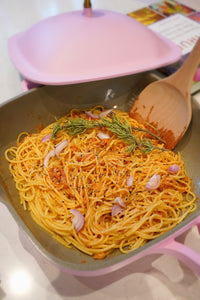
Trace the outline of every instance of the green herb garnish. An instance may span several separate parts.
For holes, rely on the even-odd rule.
[[[98,122],[80,118],[75,118],[77,119],[69,119],[67,124],[63,126],[63,130],[64,128],[70,135],[75,136],[73,135],[83,134],[87,132],[87,130],[100,126],[100,124],[98,124]]]
[[[120,139],[128,145],[126,150],[128,154],[129,153],[134,152],[137,147],[145,154],[149,154],[154,148],[159,149],[163,151],[168,149],[161,148],[154,146],[150,139],[145,138],[140,141],[138,137],[132,132],[137,131],[143,131],[157,139],[163,142],[162,139],[149,131],[141,128],[133,128],[128,121],[123,121],[119,118],[117,118],[115,114],[111,116],[106,118],[102,118],[99,120],[90,120],[79,118],[72,119],[68,119],[63,125],[58,124],[60,123],[55,123],[53,127],[52,133],[52,137],[55,139],[58,132],[62,130],[66,130],[72,136],[86,133],[90,129],[98,127],[102,128],[106,128],[114,134]]]

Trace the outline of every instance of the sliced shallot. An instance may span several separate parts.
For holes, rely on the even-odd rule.
[[[102,112],[98,114],[94,114],[90,111],[86,111],[85,114],[89,117],[93,119],[100,119],[102,117],[106,117],[108,114],[113,113],[113,109],[107,109],[109,110],[102,111]]]
[[[85,114],[89,117],[93,119],[99,119],[99,117],[100,119],[99,114],[94,114],[90,111],[86,111]]]
[[[48,167],[48,163],[50,158],[54,156],[55,156],[55,149],[52,149],[52,150],[48,152],[48,153],[44,159],[44,166],[47,167]]]
[[[110,136],[108,134],[101,132],[97,134],[97,137],[100,139],[110,139]]]
[[[129,187],[133,185],[133,177],[131,174],[127,179],[126,184],[128,185],[126,186],[130,186]]]
[[[124,208],[117,204],[113,206],[112,209],[111,213],[112,217],[113,217],[119,214],[124,212]]]
[[[174,174],[177,174],[180,169],[181,169],[180,166],[179,166],[175,164],[174,164],[170,166],[168,170],[170,172]]]
[[[160,184],[160,175],[156,174],[154,174],[150,179],[145,186],[146,189],[150,190],[154,190],[158,188]]]
[[[108,114],[113,113],[113,109],[110,109],[106,110],[100,113],[99,115],[100,119],[102,117],[106,117]]]
[[[42,141],[42,143],[51,139],[52,135],[51,133],[46,135],[42,138],[41,143]]]
[[[123,208],[126,208],[126,205],[121,197],[116,197],[114,201],[112,202],[118,205]]]
[[[68,142],[69,141],[65,140],[61,142],[56,146],[55,151],[55,155],[58,157],[61,151],[67,146]]]
[[[54,150],[53,148],[51,151],[50,150],[44,159],[44,166],[47,167],[48,167],[48,163],[50,158],[56,155],[58,157],[61,151],[67,146],[68,142],[69,141],[65,140],[63,141],[56,146]]]
[[[81,212],[76,209],[71,209],[70,211],[74,216],[73,220],[72,218],[72,223],[76,230],[76,232],[80,232],[84,225],[85,221],[84,217]]]

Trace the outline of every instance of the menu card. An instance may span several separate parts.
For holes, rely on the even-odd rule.
[[[157,1],[153,0],[140,0],[145,4],[147,4],[147,6],[139,10],[128,13],[128,15],[132,17],[147,26],[152,30],[161,34],[171,40],[182,48],[182,56],[181,60],[171,65],[162,68],[157,70],[167,76],[171,74],[177,70],[185,60],[188,55],[192,50],[195,43],[200,36],[200,11],[195,10],[174,0]],[[193,80],[192,93],[200,89],[200,65],[194,76]]]

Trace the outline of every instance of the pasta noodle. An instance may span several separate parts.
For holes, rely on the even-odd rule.
[[[81,119],[93,122],[104,109],[100,107],[95,107],[88,114],[81,110],[73,109],[64,117],[43,129],[38,133],[21,133],[17,140],[17,145],[6,150],[5,156],[9,163],[9,169],[14,179],[24,209],[29,209],[32,217],[39,225],[50,233],[59,242],[67,247],[74,246],[83,252],[100,260],[115,249],[119,249],[123,254],[135,249],[166,232],[178,224],[190,213],[196,209],[195,196],[191,190],[191,182],[187,174],[180,154],[164,150],[162,141],[151,136],[145,131],[145,127],[139,124],[126,113],[115,109],[115,116],[125,124],[130,124],[132,128],[141,128],[133,131],[136,141],[136,146],[141,144],[141,140],[147,139],[151,141],[153,149],[147,153],[143,153],[140,147],[133,147],[132,151],[127,151],[128,142],[114,133],[106,127],[93,127],[82,133],[72,135],[63,127],[53,139],[52,132],[55,124],[64,125],[67,120],[76,120]],[[111,120],[110,116],[105,115],[104,119]],[[82,223],[81,227],[77,230],[77,223]]]

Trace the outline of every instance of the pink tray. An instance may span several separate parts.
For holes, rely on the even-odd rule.
[[[181,57],[181,49],[169,40],[159,35],[132,18],[126,15],[110,11],[102,10],[94,10],[87,8],[79,11],[68,12],[45,19],[23,32],[12,36],[8,41],[8,49],[10,57],[16,67],[23,76],[30,81],[41,84],[54,85],[60,85],[104,79],[133,74],[150,70],[175,62]]]

